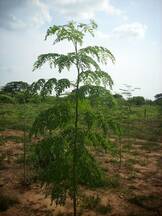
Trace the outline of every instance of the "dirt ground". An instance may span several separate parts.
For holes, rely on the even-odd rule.
[[[97,211],[95,207],[88,208],[88,206],[80,210],[80,215],[87,216],[100,216],[104,215],[117,216],[158,216],[162,215],[162,143],[159,143],[136,139],[123,139],[122,144],[123,150],[121,167],[119,170],[119,157],[110,155],[109,153],[98,152],[94,152],[95,156],[101,163],[110,180],[110,187],[97,189],[93,191],[91,190],[85,189],[86,196],[94,196],[98,195],[101,199],[102,206],[110,206],[109,211],[105,212]],[[23,137],[23,131],[11,130],[1,131],[0,136],[4,138],[4,140],[0,145],[0,154],[4,158],[0,168],[0,193],[14,198],[17,202],[6,210],[0,212],[0,216],[68,216],[72,215],[72,203],[70,199],[68,199],[65,206],[56,206],[53,202],[52,206],[50,198],[46,198],[42,192],[42,190],[38,184],[34,183],[26,187],[23,184],[23,162],[18,158],[22,157],[23,148],[23,144],[14,140],[7,139],[7,137]],[[127,149],[128,144],[132,147]],[[28,175],[30,174],[30,170],[28,170]]]

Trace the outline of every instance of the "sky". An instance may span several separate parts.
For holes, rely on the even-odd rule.
[[[128,84],[135,88],[141,88],[133,92],[133,96],[141,95],[148,99],[153,99],[155,94],[162,92],[162,15],[161,11],[162,7],[162,0],[71,0],[0,0],[0,87],[8,82],[13,81],[27,81],[29,84],[41,78],[47,79],[52,77],[61,78],[65,77],[74,80],[76,76],[74,68],[70,71],[64,71],[60,75],[56,69],[50,69],[48,65],[43,66],[42,69],[32,72],[33,65],[36,60],[38,55],[45,53],[54,52],[66,53],[72,51],[73,47],[65,41],[56,45],[52,45],[52,40],[44,40],[45,35],[48,28],[53,25],[58,25],[65,24],[71,20],[88,23],[91,18],[98,24],[98,29],[96,30],[94,38],[87,36],[83,45],[84,47],[90,45],[100,45],[109,49],[115,55],[116,61],[115,65],[108,61],[107,65],[102,68],[111,75],[114,82],[113,93],[120,93],[120,88],[123,88],[124,84]]]

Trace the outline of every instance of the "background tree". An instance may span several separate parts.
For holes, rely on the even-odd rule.
[[[6,85],[1,88],[2,92],[7,93],[8,93],[12,96],[15,96],[17,92],[18,93],[23,92],[28,88],[29,84],[25,82],[21,81],[12,81],[14,82],[10,82],[6,84]]]
[[[162,93],[158,93],[160,94],[156,94],[155,97],[154,95],[155,99],[154,103],[158,105],[162,105]]]
[[[55,132],[58,126],[63,128],[52,136],[41,141],[37,147],[37,155],[39,156],[41,178],[42,181],[47,183],[49,189],[53,185],[51,189],[52,198],[58,203],[65,203],[67,192],[73,198],[73,204],[74,216],[76,216],[76,211],[78,188],[78,183],[85,183],[88,185],[93,184],[97,184],[100,179],[101,181],[101,172],[97,166],[95,160],[87,149],[86,146],[88,137],[94,143],[101,143],[105,146],[106,141],[105,136],[98,133],[91,133],[79,122],[79,91],[81,82],[85,83],[88,79],[88,85],[100,84],[103,83],[104,87],[109,86],[111,87],[112,83],[111,77],[105,72],[100,69],[100,64],[106,64],[109,59],[114,63],[115,59],[111,52],[106,48],[99,46],[90,46],[83,48],[81,48],[85,34],[90,33],[93,37],[93,33],[97,26],[92,20],[90,24],[70,22],[66,25],[58,26],[54,25],[48,29],[45,39],[46,39],[50,36],[54,36],[54,44],[66,40],[72,43],[74,51],[66,54],[52,53],[44,54],[40,55],[34,65],[34,70],[40,68],[44,63],[48,62],[51,67],[57,67],[59,72],[61,72],[65,69],[70,70],[71,66],[75,66],[77,75],[75,86],[75,97],[74,118],[74,124],[68,122],[64,115],[66,112],[66,116],[70,116],[70,110],[68,107],[68,103],[64,103],[61,102],[54,108],[55,112],[47,111],[53,115],[55,115],[49,119],[55,119],[55,124],[53,121],[53,129]],[[88,117],[89,121],[87,123],[89,129],[92,128],[93,122],[92,118],[93,114],[89,111]],[[39,119],[36,124],[38,129],[42,127],[40,123]],[[48,157],[45,158],[43,151],[47,153]],[[52,148],[52,155],[47,151]],[[54,173],[52,176],[51,171]],[[46,113],[41,115],[47,115]]]
[[[129,100],[129,104],[130,102],[133,106],[134,105],[140,106],[145,104],[145,100],[144,97],[140,96],[135,96],[133,97],[132,97],[127,100]]]
[[[121,94],[126,97],[127,101],[127,104],[130,111],[131,109],[131,104],[129,103],[130,99],[131,97],[132,99],[132,93],[135,91],[141,89],[138,87],[132,87],[131,85],[125,84],[124,83],[124,88],[120,89],[121,90]]]

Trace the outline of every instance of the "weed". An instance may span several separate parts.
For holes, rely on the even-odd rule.
[[[98,206],[101,200],[100,199],[98,195],[97,193],[97,195],[93,196],[95,195],[87,196],[83,196],[83,199],[81,207],[86,208],[84,209],[89,209],[93,210],[97,207],[95,206]]]

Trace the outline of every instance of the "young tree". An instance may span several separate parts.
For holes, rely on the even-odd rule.
[[[69,193],[73,200],[73,206],[74,216],[76,216],[77,197],[78,187],[78,183],[88,183],[93,180],[94,184],[99,179],[100,173],[92,156],[88,152],[84,145],[86,141],[85,136],[91,137],[94,140],[90,134],[86,133],[84,129],[79,125],[79,96],[80,84],[86,80],[89,80],[91,84],[98,84],[102,82],[106,86],[111,86],[112,82],[111,77],[105,72],[100,69],[100,64],[106,64],[109,59],[114,63],[115,59],[113,55],[108,49],[101,46],[90,46],[82,48],[84,36],[89,33],[94,37],[94,31],[97,27],[96,22],[92,21],[88,24],[70,22],[66,25],[59,26],[55,25],[51,27],[47,30],[46,39],[50,36],[54,36],[54,44],[58,43],[64,40],[71,42],[74,48],[74,51],[66,54],[50,53],[40,55],[34,65],[34,70],[40,68],[44,63],[48,62],[51,67],[57,67],[59,72],[61,72],[65,69],[70,70],[73,65],[76,69],[77,76],[75,86],[75,110],[74,125],[66,128],[60,132],[60,136],[58,138],[58,131],[53,138],[49,138],[43,141],[41,141],[40,145],[43,149],[43,142],[48,146],[52,143],[55,143],[53,147],[58,154],[52,159],[58,162],[56,162],[58,166],[54,170],[57,177],[53,177],[53,181],[55,181],[55,189],[53,189],[53,198],[57,202],[63,202],[66,198],[66,192],[68,187]],[[69,108],[67,107],[67,103],[61,103],[54,107],[55,112],[48,111],[53,117],[48,119],[55,119],[52,129],[54,130],[59,127],[61,128],[67,124],[67,118],[70,114]],[[87,123],[90,129],[92,126],[91,120],[93,115],[88,114],[89,121]],[[69,175],[72,174],[71,182],[69,187],[67,181],[68,183],[67,175]],[[51,183],[50,174],[49,172],[48,179],[43,178],[47,183]],[[104,139],[100,136],[100,141]],[[40,119],[44,119],[41,115]],[[68,167],[72,166],[72,170]],[[98,136],[98,142],[99,140],[99,134]],[[64,176],[65,180],[62,180]],[[38,151],[40,154],[40,149]],[[66,148],[66,151],[63,149]],[[48,158],[46,162],[47,164]]]
[[[42,89],[41,90],[40,94],[43,99],[45,99],[47,95],[53,94],[52,93],[53,89],[54,90],[56,95],[56,97],[58,97],[63,93],[65,89],[70,88],[71,84],[69,80],[67,79],[63,79],[57,80],[56,78],[52,78],[48,80],[47,80]]]
[[[134,87],[130,86],[132,85],[124,84],[124,88],[120,89],[121,90],[121,94],[125,96],[127,100],[126,103],[126,108],[128,109],[127,114],[127,121],[128,125],[127,130],[127,135],[130,143],[130,133],[131,119],[130,119],[132,111],[131,108],[131,101],[132,93],[135,91],[141,89],[138,87]]]

